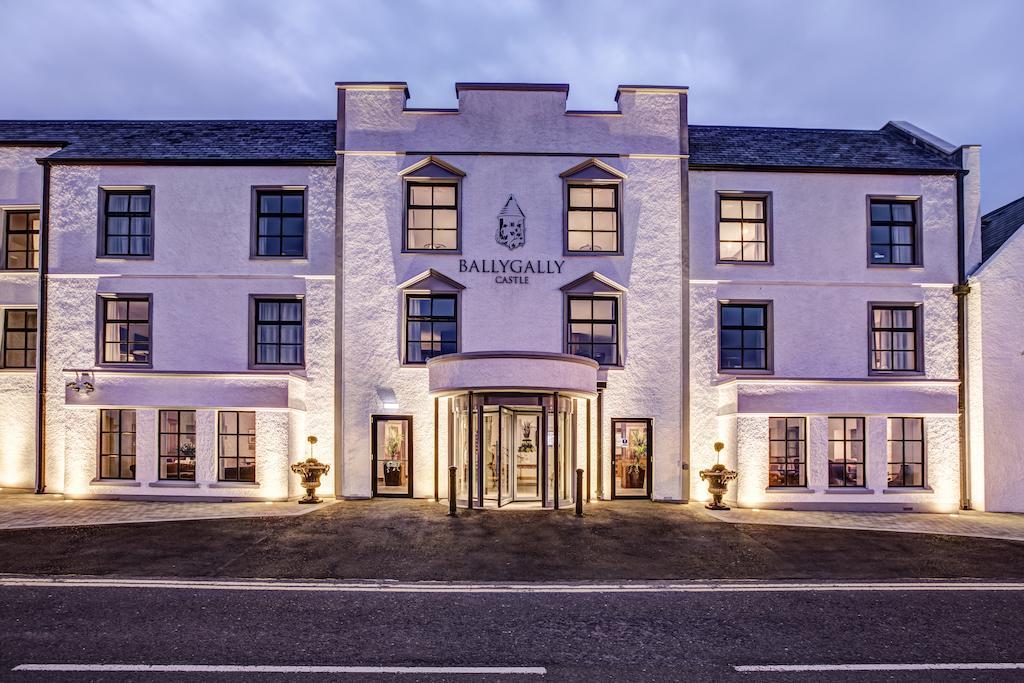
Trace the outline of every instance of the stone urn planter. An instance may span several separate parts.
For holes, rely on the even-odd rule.
[[[402,486],[402,471],[403,467],[401,461],[384,461],[384,481],[386,486]]]
[[[315,490],[321,485],[321,477],[329,472],[331,466],[312,457],[312,447],[317,441],[315,436],[311,436],[307,439],[310,444],[310,457],[303,461],[291,465],[291,470],[301,476],[301,485],[306,491],[306,495],[299,500],[299,504],[316,504],[323,501],[315,495]]]
[[[708,509],[717,510],[729,510],[730,508],[722,503],[722,498],[727,493],[728,482],[737,478],[739,473],[728,469],[719,462],[710,468],[699,472],[701,479],[708,482],[708,490],[714,500],[704,506]],[[714,446],[717,456],[724,447],[724,443],[716,442]]]
[[[644,488],[645,478],[646,473],[644,468],[638,464],[627,466],[625,474],[625,482],[626,488],[636,489],[640,489]]]

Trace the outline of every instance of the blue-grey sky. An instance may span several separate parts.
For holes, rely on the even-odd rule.
[[[339,80],[403,80],[409,82],[413,106],[454,106],[454,81],[569,82],[571,108],[611,108],[618,83],[688,84],[693,123],[877,129],[890,119],[908,120],[954,143],[982,143],[984,206],[988,211],[1024,194],[1024,86],[1024,0],[776,0],[772,1],[594,0],[335,0],[0,0],[6,47],[0,73],[0,118],[332,118],[335,105],[333,83]]]

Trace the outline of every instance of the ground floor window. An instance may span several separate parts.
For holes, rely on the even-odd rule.
[[[374,415],[372,419],[372,447],[373,495],[380,496],[412,497],[413,459],[412,428],[412,416]]]
[[[256,413],[252,411],[221,411],[218,415],[218,480],[255,483],[256,443]]]
[[[132,409],[105,409],[100,411],[100,446],[99,479],[134,479],[136,475],[136,411]]]
[[[769,422],[769,487],[806,487],[806,419],[802,417],[770,417]]]
[[[916,417],[890,417],[888,421],[888,446],[887,450],[888,470],[888,487],[924,487],[924,443],[923,418]]]
[[[627,420],[613,419],[611,424],[613,442],[612,461],[613,476],[612,483],[612,498],[646,498],[650,496],[651,488],[651,420],[647,419]]]
[[[828,424],[829,487],[865,487],[865,419],[861,417],[829,417]]]
[[[159,480],[179,480],[194,481],[196,460],[196,423],[194,410],[160,410],[159,415]]]

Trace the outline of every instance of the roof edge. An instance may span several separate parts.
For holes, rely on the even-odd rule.
[[[455,89],[457,98],[462,91],[471,91],[475,90],[488,91],[509,91],[532,92],[560,92],[568,96],[570,84],[558,83],[486,82],[455,82]]]

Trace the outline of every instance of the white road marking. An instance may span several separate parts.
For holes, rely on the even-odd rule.
[[[893,663],[871,664],[837,664],[833,665],[823,664],[795,665],[760,665],[738,666],[733,667],[737,672],[748,673],[782,673],[805,672],[860,671],[929,671],[952,670],[1007,670],[1024,669],[1024,663]]]
[[[632,583],[597,582],[583,583],[494,583],[355,581],[304,581],[263,579],[251,580],[148,579],[96,577],[46,577],[0,576],[0,587],[75,588],[114,588],[247,591],[331,592],[346,593],[729,593],[804,592],[900,592],[915,591],[948,592],[981,591],[1024,592],[1024,582],[941,581],[883,582],[810,582],[712,581]]]
[[[69,664],[49,663],[45,664],[22,664],[14,667],[13,671],[54,672],[132,672],[155,673],[222,673],[341,674],[411,674],[494,675],[547,675],[545,667],[460,666],[346,666],[324,665],[204,665],[174,664]]]

